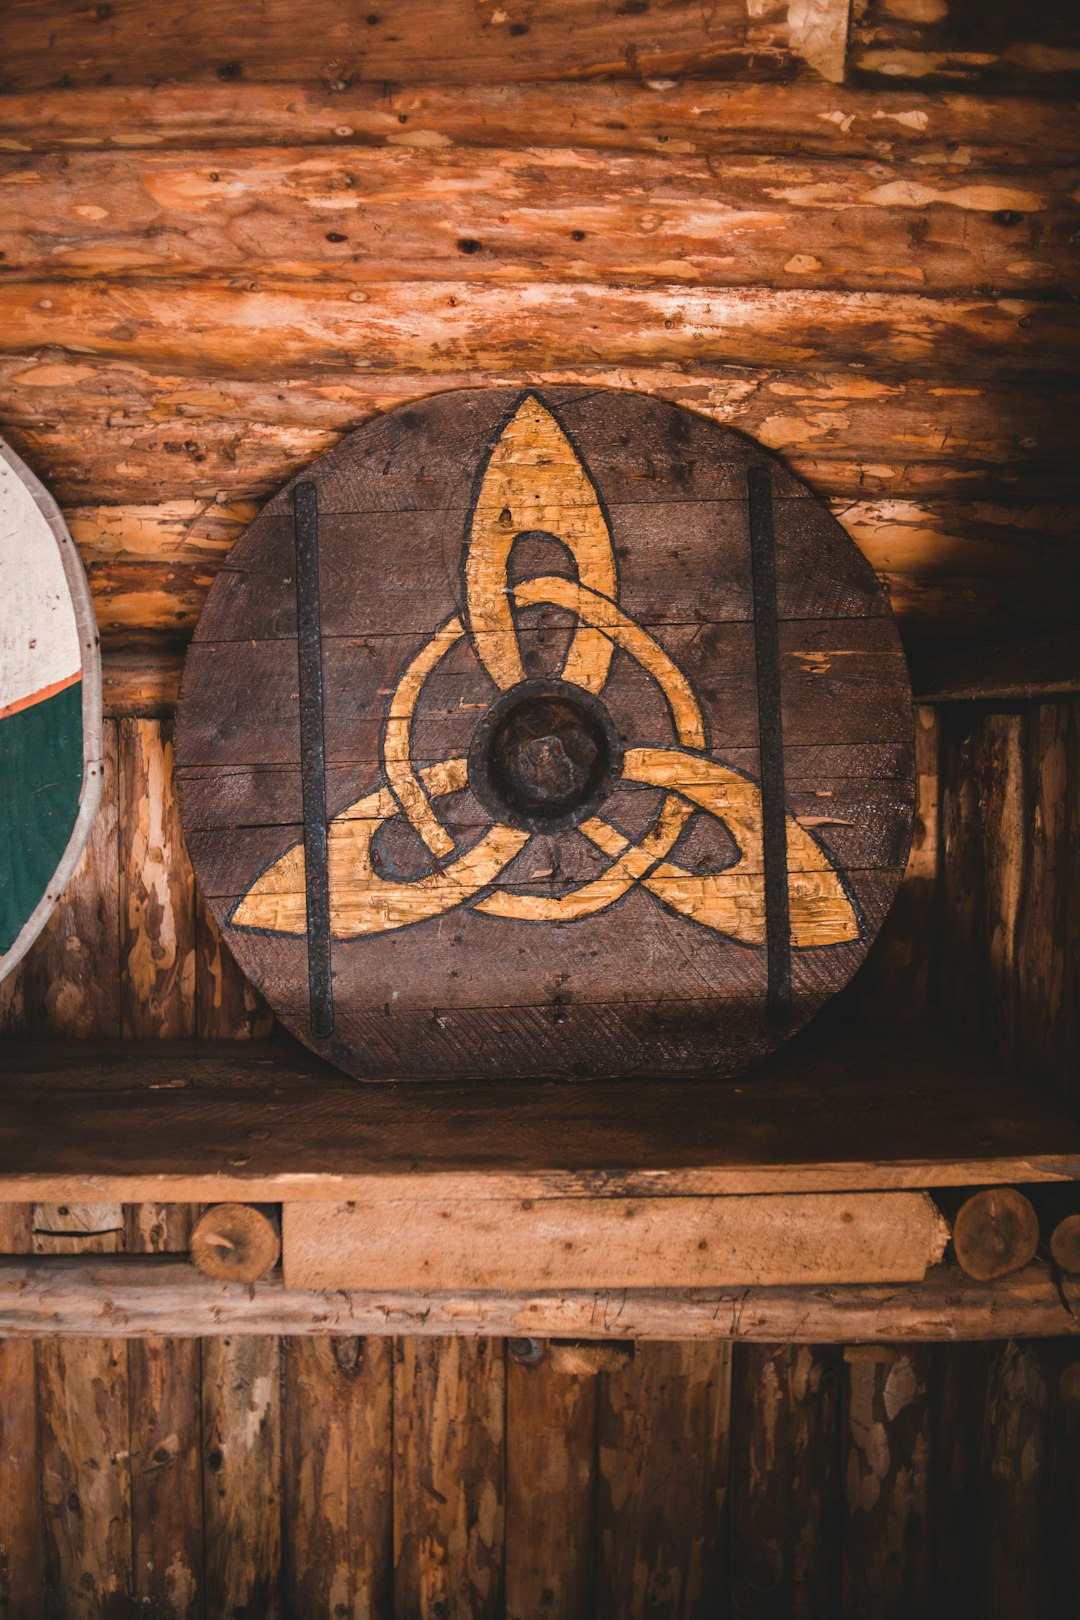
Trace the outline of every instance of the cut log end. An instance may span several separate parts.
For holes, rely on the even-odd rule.
[[[1080,1274],[1080,1212],[1067,1215],[1057,1223],[1050,1236],[1049,1245],[1051,1256],[1057,1266],[1063,1271],[1072,1275]]]
[[[229,1202],[217,1205],[203,1213],[192,1234],[191,1257],[196,1267],[205,1275],[217,1280],[236,1282],[254,1282],[265,1276],[278,1262],[281,1248],[279,1226],[274,1216],[255,1206]]]
[[[954,1252],[961,1269],[975,1281],[991,1281],[1023,1268],[1034,1258],[1039,1240],[1039,1220],[1030,1200],[1014,1188],[993,1187],[977,1191],[961,1203],[954,1219],[952,1238]]]

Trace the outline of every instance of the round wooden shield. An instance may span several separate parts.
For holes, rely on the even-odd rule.
[[[884,592],[855,545],[814,495],[761,447],[699,415],[644,395],[578,387],[449,391],[370,422],[284,488],[240,539],[211,591],[185,664],[176,740],[184,822],[197,876],[234,955],[290,1030],[352,1074],[375,1078],[735,1074],[778,1045],[853,974],[878,929],[902,874],[913,814],[913,718],[906,666]]]
[[[101,793],[101,683],[96,622],[82,565],[55,501],[19,458],[0,440],[0,920],[0,979],[10,972],[40,932],[70,877],[89,834]]]

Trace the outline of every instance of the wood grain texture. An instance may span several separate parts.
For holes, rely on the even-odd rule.
[[[653,1286],[663,1276],[667,1286],[762,1285],[921,1280],[944,1253],[949,1228],[927,1195],[916,1193],[777,1194],[762,1198],[549,1199],[516,1201],[440,1200],[430,1203],[288,1203],[283,1208],[283,1270],[287,1287],[371,1289],[389,1285],[410,1288],[510,1290]]]
[[[589,1291],[558,1294],[435,1294],[383,1290],[373,1294],[287,1290],[276,1277],[251,1285],[213,1283],[178,1258],[84,1257],[42,1263],[13,1257],[0,1261],[0,1322],[7,1337],[174,1334],[206,1337],[281,1334],[387,1334],[634,1339],[718,1339],[773,1344],[780,1342],[881,1344],[985,1340],[988,1332],[1001,1337],[1072,1336],[1078,1332],[1076,1285],[1066,1278],[1059,1289],[1048,1265],[1038,1263],[993,1285],[975,1284],[952,1266],[935,1268],[921,1284],[774,1289]]]
[[[408,1337],[394,1342],[394,1614],[404,1620],[494,1620],[503,1613],[505,1511],[505,1347],[495,1339]]]
[[[982,94],[973,89],[829,86],[806,78],[785,83],[607,80],[602,87],[575,83],[434,85],[355,83],[339,88],[317,83],[262,84],[241,79],[216,82],[74,87],[50,94],[7,92],[4,99],[5,150],[17,153],[110,148],[201,149],[253,145],[341,146],[361,142],[398,149],[440,149],[449,146],[533,146],[541,130],[544,146],[705,154],[749,151],[890,159],[924,152],[962,163],[973,150],[983,162],[1014,168],[1074,162],[1080,135],[1080,117],[1071,101],[1010,93]]]
[[[843,1612],[861,1617],[899,1617],[925,1611],[928,1598],[929,1499],[927,1351],[913,1348],[891,1352],[882,1346],[865,1355],[855,1351],[848,1354],[843,1412],[844,1435],[843,1460],[847,1513],[843,1539]]]
[[[132,1508],[132,1576],[134,1601],[155,1615],[177,1620],[199,1620],[204,1597],[202,1578],[203,1525],[200,1414],[201,1353],[197,1340],[150,1336],[128,1345],[129,1406]],[[185,1249],[190,1239],[190,1209],[184,1205],[137,1205],[128,1211],[128,1251],[160,1253]]]
[[[598,1377],[564,1371],[553,1363],[551,1349],[530,1340],[511,1341],[507,1358],[506,1620],[526,1620],[547,1613],[583,1620],[592,1614],[594,1579],[595,1496],[597,1480],[597,1427]],[[535,1345],[539,1355],[520,1355],[521,1348]]]
[[[761,1620],[786,1613],[793,1620],[827,1620],[839,1611],[840,1537],[838,1443],[843,1368],[839,1347],[740,1345],[734,1350],[732,1399],[731,1572],[731,1613],[739,1620]]]
[[[284,1535],[286,1612],[301,1615],[333,1615],[355,1620],[370,1620],[392,1613],[392,1545],[391,1420],[393,1379],[392,1344],[388,1339],[320,1336],[309,1338],[290,1337],[283,1340],[284,1484]]]
[[[274,1620],[281,1614],[282,1529],[281,1516],[282,1468],[281,1345],[276,1337],[227,1337],[206,1339],[202,1346],[202,1459],[205,1553],[205,1598],[208,1616],[231,1620],[238,1608]]]
[[[658,1343],[641,1346],[631,1366],[602,1380],[598,1403],[599,1483],[596,1512],[598,1565],[594,1613],[607,1619],[704,1616],[714,1613],[725,1586],[731,1380],[731,1350],[722,1343]]]
[[[108,81],[141,84],[173,79],[312,80],[343,91],[356,79],[449,84],[714,72],[773,78],[787,76],[806,62],[830,79],[842,78],[848,9],[837,4],[822,7],[805,19],[781,5],[747,6],[743,0],[722,0],[706,17],[688,0],[667,0],[657,15],[565,0],[523,3],[514,14],[481,12],[463,0],[438,0],[419,17],[403,0],[390,0],[381,13],[355,14],[337,0],[319,0],[309,14],[309,27],[298,34],[294,11],[280,1],[265,8],[258,33],[252,34],[242,13],[229,14],[205,4],[160,6],[149,21],[137,7],[120,6],[105,19],[75,13],[58,22],[48,5],[35,0],[14,12],[2,41],[5,90]]]
[[[171,733],[161,722],[150,720],[119,721],[121,764],[121,806],[120,839],[122,939],[122,1032],[126,1037],[179,1038],[195,1034],[194,882],[183,844],[173,789]]]
[[[718,287],[768,285],[879,291],[970,292],[989,285],[1004,295],[1061,293],[1073,283],[1068,241],[1076,225],[1075,170],[1040,169],[1026,176],[951,162],[903,164],[737,155],[704,164],[699,155],[600,154],[588,150],[413,149],[355,146],[337,150],[242,148],[212,155],[122,151],[0,158],[0,179],[9,203],[0,240],[11,273],[29,279],[107,274],[114,279],[243,275],[308,279],[329,273],[363,289],[368,281],[555,282],[578,284],[627,279]],[[642,255],[642,233],[655,240],[663,257]]]
[[[39,280],[6,282],[0,292],[7,353],[27,356],[46,346],[150,366],[245,376],[274,354],[276,367],[316,373],[349,372],[360,353],[375,372],[426,368],[433,377],[475,366],[487,371],[507,364],[506,331],[513,330],[516,363],[523,369],[571,365],[601,351],[610,365],[690,364],[704,351],[715,364],[817,367],[858,364],[885,378],[919,376],[931,362],[942,381],[1044,379],[1047,387],[1066,378],[1075,348],[1078,318],[1070,302],[1023,297],[998,301],[991,294],[845,293],[812,289],[743,287],[712,290],[673,285],[624,288],[617,301],[603,285],[537,281],[463,284],[455,278],[399,285],[375,280],[359,289],[348,279],[323,276],[316,280],[265,278],[255,283],[206,278],[198,283]]]
[[[25,1615],[27,1620],[38,1620],[42,1613],[43,1553],[38,1486],[39,1470],[36,1361],[34,1343],[0,1336],[0,1554],[0,1607],[13,1615]],[[31,1206],[0,1204],[0,1253],[27,1254],[32,1246]]]

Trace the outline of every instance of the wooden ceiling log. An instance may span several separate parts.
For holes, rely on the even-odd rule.
[[[990,294],[845,293],[804,288],[700,288],[671,284],[619,287],[544,281],[467,284],[457,279],[401,283],[322,278],[312,282],[292,279],[110,282],[105,280],[11,281],[0,286],[0,317],[11,356],[56,348],[195,375],[214,369],[220,376],[257,377],[294,369],[333,378],[364,368],[374,374],[426,368],[432,379],[466,368],[561,368],[604,356],[610,366],[701,363],[814,370],[864,366],[881,378],[924,375],[929,365],[941,382],[1069,378],[1080,321],[1075,304],[1056,299],[996,298]]]
[[[1072,100],[948,88],[831,85],[806,77],[781,84],[691,79],[607,81],[600,95],[592,83],[429,85],[356,81],[337,90],[320,81],[267,84],[237,80],[83,87],[6,93],[0,150],[19,153],[104,149],[209,149],[243,146],[352,146],[361,143],[399,149],[441,149],[452,146],[565,147],[672,154],[784,153],[799,156],[871,157],[888,162],[925,155],[944,163],[1023,168],[1072,164],[1080,142],[1080,111]]]
[[[311,79],[342,90],[357,80],[450,84],[714,74],[774,79],[808,68],[834,81],[842,77],[850,0],[799,8],[777,0],[716,0],[704,11],[696,0],[658,0],[652,5],[612,5],[603,0],[514,0],[510,7],[478,6],[471,0],[430,0],[420,8],[404,0],[384,0],[377,11],[363,12],[341,0],[310,0],[300,28],[292,0],[263,0],[255,29],[247,11],[206,0],[163,0],[150,9],[136,0],[114,0],[107,12],[66,8],[60,14],[49,0],[21,0],[7,9],[0,37],[1,85],[6,90],[42,89],[59,85],[114,83],[150,85],[177,79],[280,81]]]
[[[182,277],[309,282],[325,276],[366,290],[368,282],[548,283],[621,286],[796,287],[860,291],[1051,296],[1068,290],[1075,280],[1073,242],[1078,220],[1075,166],[1014,173],[944,151],[907,162],[752,155],[714,156],[504,148],[426,150],[350,145],[338,150],[239,148],[222,154],[110,151],[6,156],[0,162],[5,208],[0,237],[6,280],[109,276],[111,283]]]

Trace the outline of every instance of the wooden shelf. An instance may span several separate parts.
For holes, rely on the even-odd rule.
[[[533,1292],[458,1292],[305,1290],[285,1288],[279,1275],[251,1285],[213,1282],[180,1257],[0,1258],[0,1336],[13,1338],[279,1335],[475,1335],[604,1339],[720,1339],[767,1343],[897,1343],[1080,1335],[1080,1284],[1056,1281],[1047,1265],[1037,1263],[995,1283],[975,1283],[949,1264],[935,1267],[923,1282],[881,1286],[775,1287]]]
[[[906,1189],[1080,1178],[1080,1122],[1040,1090],[1015,1086],[951,1038],[924,1031],[838,1038],[812,1031],[742,1081],[362,1085],[347,1079],[291,1043],[190,1045],[8,1043],[0,1056],[0,1201],[335,1201],[351,1199],[625,1197]]]

